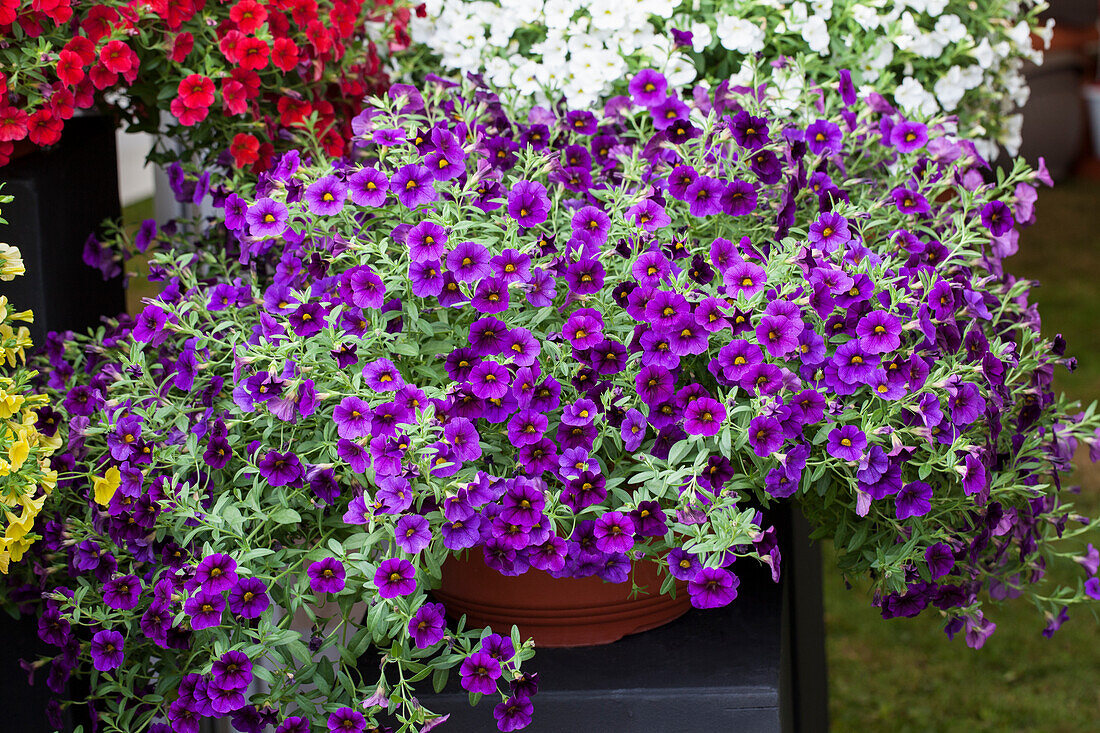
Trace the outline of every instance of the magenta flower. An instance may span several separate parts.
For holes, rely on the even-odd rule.
[[[671,223],[671,218],[667,213],[664,207],[649,198],[639,203],[634,205],[625,211],[624,218],[633,222],[645,231],[651,233]]]
[[[285,231],[288,217],[287,207],[283,203],[267,198],[261,198],[248,208],[245,218],[249,226],[249,231],[252,236],[258,237],[279,236]]]
[[[635,528],[633,521],[630,516],[618,511],[610,511],[603,514],[595,520],[594,533],[597,549],[604,553],[628,552],[633,548]]]
[[[923,147],[929,140],[926,125],[913,121],[904,121],[895,125],[891,131],[889,142],[902,154],[910,153]]]
[[[722,568],[701,567],[688,582],[688,592],[692,606],[696,608],[714,608],[726,606],[736,598],[739,581],[736,575]]]
[[[902,214],[925,214],[931,212],[931,206],[925,197],[919,193],[913,190],[899,187],[894,189],[891,194],[895,205]]]
[[[344,589],[345,585],[346,572],[342,564],[333,557],[327,557],[313,563],[307,568],[307,573],[311,590],[315,593],[337,593]]]
[[[360,713],[348,707],[343,707],[328,716],[327,723],[328,733],[363,733],[366,729],[367,723],[365,717]]]
[[[383,598],[391,598],[411,594],[416,588],[416,570],[409,561],[401,558],[390,558],[382,562],[376,571],[374,577],[374,582],[379,591],[379,595]]]
[[[124,659],[124,638],[119,632],[112,630],[104,630],[96,633],[90,643],[90,652],[93,664],[96,670],[103,672],[113,670],[121,666]]]

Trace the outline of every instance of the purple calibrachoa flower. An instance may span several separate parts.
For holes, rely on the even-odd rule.
[[[272,450],[266,452],[257,465],[260,474],[274,487],[296,484],[304,475],[304,469],[298,456],[292,452],[282,453]]]
[[[374,582],[382,598],[391,598],[411,594],[416,588],[416,570],[409,561],[401,558],[389,558],[380,564],[374,575]]]
[[[362,373],[368,388],[377,392],[395,392],[406,386],[403,377],[393,362],[385,358],[380,358],[365,365]]]
[[[687,433],[693,435],[713,436],[719,431],[726,418],[727,413],[724,405],[716,400],[706,397],[691,401],[684,410],[684,428]]]
[[[815,222],[810,225],[808,236],[810,242],[827,252],[833,252],[840,246],[850,241],[851,236],[848,222],[845,218],[834,212],[825,212],[819,216]]]
[[[828,435],[827,451],[832,456],[840,460],[851,462],[858,462],[867,443],[866,435],[854,425],[845,425],[838,428],[834,428]]]
[[[310,212],[316,215],[331,216],[339,213],[343,209],[347,196],[347,185],[335,176],[329,175],[318,179],[307,187],[303,196],[308,205]]]
[[[196,568],[194,577],[204,590],[212,592],[219,592],[231,589],[238,581],[236,570],[237,564],[233,558],[225,554],[215,553],[203,558]]]
[[[258,237],[279,236],[285,231],[289,214],[287,207],[283,203],[267,198],[261,198],[249,207],[245,216],[251,235]]]
[[[242,651],[231,651],[225,653],[213,662],[211,673],[213,684],[221,689],[245,689],[252,681],[252,662]]]
[[[311,564],[307,569],[310,588],[314,593],[338,593],[345,588],[346,571],[343,564],[333,557],[327,557]]]
[[[737,589],[739,585],[739,580],[736,575],[722,568],[701,567],[688,581],[688,592],[692,606],[696,608],[716,608],[726,606],[737,597]]]
[[[343,707],[328,716],[327,723],[328,733],[364,733],[367,726],[367,722],[364,716],[360,713],[348,707]]]
[[[635,528],[633,521],[630,516],[618,511],[606,512],[596,519],[594,530],[597,549],[604,553],[628,552],[633,548]]]
[[[401,517],[397,522],[395,528],[395,542],[400,549],[411,554],[415,554],[427,548],[432,540],[432,534],[428,520],[421,515],[409,514]]]
[[[895,125],[890,134],[889,142],[901,153],[910,153],[923,147],[929,139],[926,125],[913,121],[904,121]]]
[[[351,440],[369,435],[370,430],[372,410],[367,402],[355,396],[347,396],[334,408],[333,420],[336,424],[339,437]]]
[[[658,106],[666,100],[668,84],[666,78],[658,72],[652,69],[643,69],[634,74],[629,83],[628,88],[634,104],[646,108]]]
[[[225,600],[220,592],[216,592],[200,589],[185,601],[184,610],[191,619],[191,628],[196,631],[220,625],[225,604]]]
[[[1015,224],[1011,208],[1002,201],[997,200],[989,202],[982,208],[981,215],[982,224],[987,228],[994,237],[1004,236]]]
[[[372,167],[365,167],[348,176],[348,194],[352,202],[358,206],[376,207],[383,205],[386,200],[389,182],[384,173]]]
[[[241,578],[230,592],[228,596],[228,603],[230,611],[235,614],[247,619],[258,618],[270,606],[270,600],[267,594],[267,589],[265,584],[257,578]]]
[[[829,121],[820,119],[807,127],[805,135],[806,143],[810,152],[816,155],[840,153],[842,138],[840,127]]]
[[[924,555],[930,573],[933,581],[949,574],[953,568],[955,563],[954,557],[950,547],[943,543],[935,543],[927,548]]]
[[[105,584],[103,592],[103,600],[105,605],[116,610],[129,610],[135,608],[142,591],[142,585],[138,577],[133,575],[125,575],[114,579]]]
[[[408,632],[418,649],[426,649],[431,647],[442,640],[446,632],[445,610],[442,604],[436,603],[424,603],[413,615],[408,624]]]
[[[436,261],[443,255],[447,241],[447,234],[445,229],[437,223],[429,221],[422,221],[411,228],[406,235],[406,244],[409,248],[411,260],[415,262]]]
[[[528,697],[512,696],[494,706],[493,715],[497,722],[498,729],[504,733],[520,730],[528,726],[532,719],[533,705]]]
[[[90,645],[90,653],[94,668],[101,672],[110,671],[120,667],[124,659],[124,639],[121,633],[113,630],[102,630],[93,635]]]
[[[764,268],[752,263],[741,261],[733,264],[722,276],[732,295],[741,294],[748,298],[761,291],[767,283],[767,277]]]
[[[910,189],[898,187],[894,189],[891,193],[895,205],[902,214],[926,214],[931,212],[931,206],[926,198],[918,192]]]
[[[900,319],[896,316],[885,311],[873,311],[860,318],[856,328],[856,334],[860,340],[860,344],[867,352],[875,354],[882,354],[893,351],[900,346],[902,327]]]
[[[389,187],[396,195],[399,202],[408,209],[415,209],[421,205],[434,201],[439,197],[434,185],[434,177],[429,169],[419,164],[411,163],[401,167],[395,172],[390,181]]]
[[[476,242],[467,241],[459,244],[446,256],[446,263],[448,271],[460,282],[476,282],[482,278],[490,275],[490,254],[484,246]]]
[[[776,418],[768,416],[758,416],[751,420],[748,429],[748,441],[757,456],[766,457],[776,452],[782,447],[784,440],[784,434],[781,424]]]
[[[923,516],[931,510],[931,501],[933,497],[933,488],[928,484],[921,481],[916,481],[905,485],[895,496],[897,520],[901,520],[916,516]]]
[[[494,693],[497,688],[496,680],[500,678],[502,672],[500,662],[489,654],[483,651],[478,651],[465,658],[460,667],[461,686],[468,691],[486,694]]]
[[[521,227],[527,228],[539,225],[546,221],[550,208],[550,201],[545,187],[540,183],[533,181],[522,180],[515,183],[509,192],[507,208],[509,216],[513,218]]]

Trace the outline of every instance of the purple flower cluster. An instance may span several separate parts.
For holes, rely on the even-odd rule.
[[[196,730],[203,717],[231,715],[243,731],[269,722],[285,732],[309,728],[305,719],[254,707],[246,695],[259,619],[270,606],[362,596],[373,604],[367,621],[427,655],[448,652],[466,691],[501,696],[493,712],[502,731],[529,723],[537,677],[518,672],[522,654],[507,638],[448,632],[444,607],[426,600],[433,576],[446,556],[472,549],[502,575],[532,572],[626,583],[635,562],[659,562],[699,608],[723,607],[738,596],[737,559],[757,559],[778,581],[781,559],[769,505],[792,498],[846,550],[847,572],[875,572],[876,601],[886,617],[914,615],[931,606],[949,614],[948,632],[979,646],[995,627],[978,605],[1043,577],[1042,549],[1073,518],[1045,477],[1066,471],[1077,440],[1091,437],[1097,419],[1070,415],[1049,387],[1065,346],[1040,339],[1037,316],[1001,263],[1034,199],[1034,175],[1018,171],[1001,187],[985,183],[977,150],[936,127],[904,119],[881,100],[825,99],[806,125],[763,115],[756,90],[719,87],[683,98],[657,72],[645,71],[603,113],[534,111],[527,120],[511,120],[491,92],[433,83],[395,112],[380,105],[359,117],[356,158],[312,163],[291,152],[260,179],[250,200],[219,190],[226,217],[210,230],[201,255],[190,233],[161,228],[151,277],[164,287],[137,317],[109,325],[94,343],[49,341],[42,374],[63,408],[62,474],[121,477],[106,507],[95,503],[85,482],[63,478],[64,511],[88,518],[76,542],[62,543],[63,510],[42,546],[66,564],[35,582],[94,587],[106,607],[141,620],[127,629],[97,628],[96,665],[106,668],[200,647],[210,668],[182,670],[177,690],[158,711],[177,730]],[[384,677],[364,714],[343,699],[314,724],[358,732],[391,709]],[[61,604],[51,599],[40,616],[42,637],[62,649],[59,676],[73,667],[75,636]],[[1089,580],[1079,597],[1100,595],[1092,555]],[[235,641],[213,651],[222,633]]]

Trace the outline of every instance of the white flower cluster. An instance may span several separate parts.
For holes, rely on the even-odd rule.
[[[649,67],[664,72],[675,86],[699,80],[715,83],[739,71],[748,60],[770,72],[781,97],[796,98],[806,79],[791,79],[791,64],[777,63],[783,57],[798,59],[794,67],[814,82],[832,81],[840,68],[849,68],[862,91],[874,90],[896,102],[908,114],[932,116],[942,113],[958,115],[962,133],[988,140],[984,152],[993,153],[998,142],[1014,154],[1020,143],[1020,116],[1012,114],[1029,96],[1022,74],[1024,61],[1041,62],[1042,53],[1032,49],[1032,31],[1049,43],[1050,27],[1035,29],[1028,21],[1039,0],[703,0],[428,0],[426,18],[413,20],[412,38],[439,56],[447,69],[481,71],[498,87],[514,90],[516,102],[541,105],[564,93],[573,106],[584,106],[623,90],[624,79],[637,69]],[[675,46],[671,29],[691,32],[690,45]]]
[[[563,93],[574,107],[588,106],[608,96],[614,86],[634,69],[650,67],[662,70],[675,85],[689,84],[698,76],[692,60],[675,49],[672,39],[658,29],[662,21],[670,19],[682,0],[476,0],[469,2],[450,0],[427,0],[427,18],[413,18],[410,24],[410,36],[439,56],[445,68],[483,72],[493,85],[513,92],[517,101],[545,104]]]

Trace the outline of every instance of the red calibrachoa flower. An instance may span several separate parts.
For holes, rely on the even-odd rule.
[[[0,108],[0,141],[19,141],[26,137],[28,132],[28,115],[23,111],[15,107],[9,106]]]
[[[215,89],[213,81],[208,77],[198,74],[191,74],[183,79],[178,86],[178,94],[182,104],[190,108],[205,108],[211,106],[215,99]]]
[[[246,34],[253,34],[262,26],[268,15],[267,10],[255,0],[240,0],[231,8],[229,16],[237,25],[240,31]]]
[[[52,144],[75,111],[126,99],[115,110],[123,123],[149,129],[164,111],[172,112],[168,132],[178,138],[190,158],[197,152],[205,169],[234,146],[237,169],[265,170],[278,148],[285,149],[292,137],[285,132],[316,110],[325,136],[325,148],[333,153],[346,149],[353,119],[361,110],[365,96],[386,90],[389,81],[372,38],[382,37],[388,45],[403,34],[409,13],[400,0],[67,0],[0,0],[0,41],[18,75],[0,78],[0,144],[28,138],[39,144]],[[176,153],[156,151],[157,162],[168,163]],[[252,135],[256,142],[241,149],[240,134]],[[184,63],[202,58],[201,68],[184,69]],[[221,114],[209,114],[220,96]],[[7,161],[8,151],[0,148],[0,165]],[[176,90],[176,95],[160,96],[163,89]]]
[[[57,65],[57,74],[61,81],[67,86],[74,86],[84,78],[85,74],[83,68],[83,64],[80,55],[73,51],[67,50],[62,50],[59,55],[59,59]]]
[[[63,127],[63,121],[55,117],[49,108],[41,108],[27,119],[27,136],[32,143],[42,146],[52,145],[59,141]]]
[[[255,164],[260,158],[259,152],[260,144],[258,139],[253,135],[245,133],[238,133],[234,138],[230,148],[230,152],[233,157],[235,167],[242,168]]]

